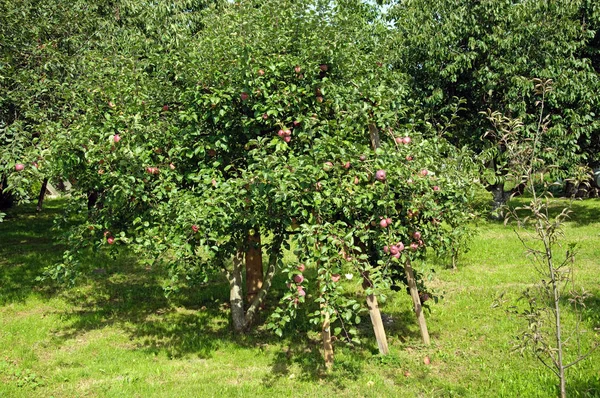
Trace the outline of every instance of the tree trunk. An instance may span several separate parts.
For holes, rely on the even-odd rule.
[[[230,285],[230,305],[234,331],[237,333],[242,333],[245,331],[246,321],[245,323],[244,305],[242,295],[242,273],[244,253],[242,249],[239,249],[233,259],[233,268],[228,277]]]
[[[407,259],[404,266],[407,279],[411,296],[413,301],[414,307],[424,344],[430,345],[430,339],[427,327],[425,318],[423,313],[421,301],[419,295],[413,270],[411,265],[410,260]]]
[[[504,182],[500,182],[495,184],[488,187],[488,190],[492,193],[493,197],[492,210],[495,211],[499,209],[507,203],[508,196],[504,189]]]
[[[273,241],[269,257],[269,266],[262,287],[248,307],[245,312],[244,305],[242,283],[242,271],[244,263],[244,250],[241,246],[234,256],[232,270],[225,270],[230,286],[230,303],[233,327],[234,331],[239,334],[243,333],[251,326],[255,319],[257,313],[271,287],[277,264],[281,254],[281,247],[284,237],[281,235],[276,235]]]
[[[39,212],[42,210],[48,182],[48,178],[44,178],[42,184],[38,198],[38,201],[36,210]]]
[[[262,287],[263,283],[263,271],[262,256],[261,237],[258,228],[254,228],[256,232],[252,235],[248,235],[245,259],[246,269],[246,302],[251,303],[254,299]]]
[[[0,180],[0,209],[7,209],[11,207],[13,203],[13,195],[6,191],[6,188],[8,184],[6,176],[2,176]]]

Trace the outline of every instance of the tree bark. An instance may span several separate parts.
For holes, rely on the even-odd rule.
[[[0,180],[0,209],[7,209],[11,207],[12,207],[13,201],[13,197],[10,193],[6,191],[6,188],[8,184],[7,179],[7,177],[3,175]]]
[[[276,268],[281,252],[281,247],[284,236],[278,235],[274,238],[269,257],[269,265],[262,287],[248,307],[246,311],[244,309],[242,274],[244,262],[244,250],[241,246],[237,251],[233,259],[232,270],[225,270],[230,287],[230,303],[233,328],[235,333],[242,334],[251,326],[255,319],[257,313],[271,287]]]
[[[246,269],[246,300],[249,304],[252,302],[262,287],[263,283],[263,271],[262,256],[261,237],[258,228],[254,228],[256,232],[252,235],[248,235],[245,259]]]
[[[230,285],[230,305],[234,331],[237,333],[244,333],[246,321],[245,323],[244,305],[242,295],[242,272],[244,252],[240,247],[233,259],[233,266],[232,271],[229,273],[228,277]]]
[[[42,182],[42,184],[38,198],[38,201],[36,209],[39,213],[42,210],[48,183],[48,178],[44,178]]]

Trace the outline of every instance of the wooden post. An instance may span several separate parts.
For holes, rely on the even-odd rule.
[[[325,308],[325,304],[321,302],[321,307],[324,318],[322,329],[323,350],[323,354],[325,362],[325,365],[328,370],[332,368],[334,360],[334,353],[332,344],[330,322],[330,317],[329,313]]]
[[[422,310],[422,306],[417,288],[413,270],[409,259],[407,259],[404,266],[405,272],[414,306],[423,341],[425,345],[430,345],[430,339],[427,327],[425,318]]]
[[[387,355],[389,352],[387,340],[383,323],[377,300],[374,294],[369,294],[367,297],[367,305],[373,327],[379,350],[382,355]],[[368,128],[372,149],[375,151],[380,145],[380,139],[377,127],[373,123],[369,123]],[[367,272],[363,272],[363,289],[366,289],[372,286],[372,283]],[[361,248],[365,254],[366,252],[367,246],[361,243]]]
[[[254,234],[249,234],[247,238],[247,247],[245,255],[246,275],[246,301],[250,303],[252,302],[262,287],[263,283],[263,270],[262,257],[261,238],[257,227]]]
[[[374,294],[369,294],[367,297],[367,305],[375,336],[378,344],[379,352],[383,355],[387,355],[389,351],[386,334],[378,304],[377,299]],[[363,274],[363,289],[367,289],[373,285],[366,270]]]

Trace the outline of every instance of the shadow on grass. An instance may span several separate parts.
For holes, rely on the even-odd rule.
[[[6,218],[0,225],[0,305],[15,302],[21,302],[33,294],[37,294],[46,297],[56,293],[56,289],[50,285],[43,286],[36,283],[35,279],[40,275],[43,268],[51,265],[61,260],[63,248],[54,241],[52,229],[54,217],[62,212],[63,201],[48,201],[43,213],[37,213],[33,205],[9,209]]]
[[[63,248],[53,243],[53,218],[61,213],[64,201],[48,201],[43,213],[37,214],[33,206],[14,209],[0,226],[0,267],[1,273],[0,306],[23,301],[34,295],[47,299],[58,296],[69,304],[67,309],[54,310],[61,316],[62,324],[52,339],[58,345],[94,330],[115,326],[126,332],[133,346],[150,354],[163,353],[173,358],[191,355],[207,359],[225,345],[256,348],[268,345],[282,349],[273,356],[271,374],[262,381],[266,385],[273,385],[280,377],[288,377],[292,365],[301,369],[299,378],[314,381],[326,379],[340,389],[346,388],[341,381],[358,378],[368,358],[377,355],[377,347],[368,315],[362,318],[360,333],[365,344],[357,349],[346,348],[343,343],[336,343],[336,364],[332,373],[325,370],[321,354],[321,341],[309,337],[312,326],[308,319],[309,307],[302,309],[298,317],[290,324],[287,338],[282,339],[260,327],[267,315],[284,292],[286,282],[283,276],[278,276],[266,304],[267,310],[260,313],[256,328],[245,336],[237,336],[232,332],[229,319],[228,284],[224,278],[213,283],[183,289],[169,298],[165,297],[162,285],[167,276],[164,268],[143,266],[134,258],[123,252],[116,261],[101,253],[87,259],[92,273],[82,277],[75,287],[69,289],[39,285],[35,280],[45,267],[60,261]],[[390,313],[384,318],[388,333],[418,339],[418,330],[412,311],[407,308],[404,312]],[[364,300],[360,293],[356,299]]]

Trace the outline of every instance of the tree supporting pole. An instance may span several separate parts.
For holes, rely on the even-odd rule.
[[[419,325],[422,338],[425,345],[430,345],[430,338],[427,327],[426,321],[424,316],[421,302],[416,284],[416,281],[414,276],[414,272],[411,265],[410,260],[407,259],[404,266],[410,292],[413,302],[417,319]]]
[[[378,344],[379,352],[383,355],[387,355],[389,351],[386,334],[378,304],[377,299],[374,294],[369,294],[367,297],[367,305],[375,336]],[[365,290],[372,286],[372,283],[369,278],[368,272],[363,272],[363,287]]]
[[[323,352],[324,359],[325,365],[328,370],[332,368],[334,360],[334,353],[332,343],[330,321],[330,316],[329,312],[325,308],[324,302],[321,305],[322,313],[324,317],[322,328]]]

